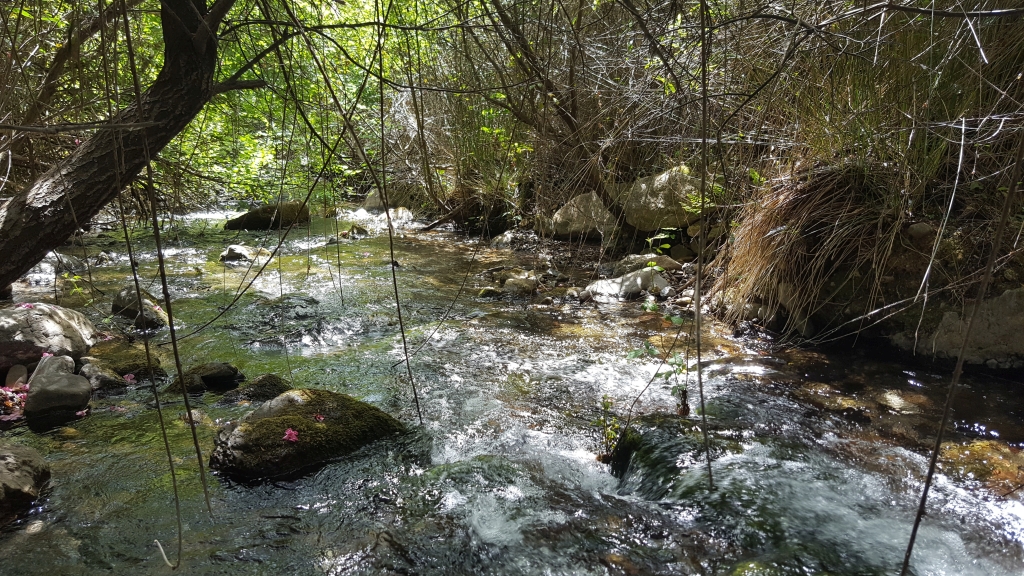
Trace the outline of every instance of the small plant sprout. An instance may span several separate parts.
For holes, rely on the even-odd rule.
[[[621,427],[618,419],[612,411],[614,404],[613,398],[606,394],[601,398],[601,416],[590,423],[601,431],[603,453],[599,456],[599,460],[604,461],[611,455],[615,448]]]

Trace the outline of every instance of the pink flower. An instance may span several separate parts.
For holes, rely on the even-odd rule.
[[[44,352],[43,354],[42,352],[42,357],[52,357],[53,355],[52,353]]]
[[[129,374],[124,375],[123,378],[127,384],[132,384],[136,383],[136,379],[134,374],[129,373]]]
[[[293,443],[298,441],[298,432],[291,428],[287,428],[282,439]]]
[[[153,309],[156,311],[162,311],[162,310],[159,305],[153,305]]]
[[[318,414],[314,414],[313,418],[318,422],[323,422],[325,418],[322,414],[316,413]]]
[[[26,302],[22,302],[17,305],[18,308],[27,309],[33,309],[35,306],[31,303]]]
[[[87,415],[88,413],[88,409],[85,409],[75,412],[76,417],[83,417]]]

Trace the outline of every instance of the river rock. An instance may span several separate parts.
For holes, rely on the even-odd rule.
[[[0,286],[0,300],[8,300],[12,299],[13,295],[13,284],[8,284],[5,286]]]
[[[1021,334],[1024,326],[1024,288],[1006,291],[998,297],[988,299],[982,302],[965,353],[965,362],[972,364],[983,364],[990,361],[998,368],[1024,368],[1024,338]],[[917,354],[928,357],[933,355],[943,358],[956,358],[959,353],[967,321],[965,316],[973,310],[973,303],[963,306],[966,312],[963,317],[957,310],[946,311],[937,327],[917,339]],[[915,346],[913,330],[891,336],[892,342],[903,349],[911,349]]]
[[[136,328],[143,329],[157,329],[167,325],[169,320],[167,314],[159,305],[160,300],[145,290],[141,290],[142,306],[140,313],[139,302],[134,285],[130,284],[121,289],[114,298],[111,307],[112,313],[132,320]]]
[[[538,286],[537,278],[531,277],[529,278],[510,278],[504,282],[502,289],[503,293],[521,296],[526,296],[531,295]]]
[[[218,432],[209,466],[230,476],[247,480],[277,477],[292,474],[354,451],[373,441],[403,431],[402,424],[381,410],[346,395],[327,391],[303,389],[289,391],[263,404],[236,423],[228,423]]]
[[[37,499],[43,486],[50,478],[50,467],[35,449],[0,441],[0,525],[5,524],[30,508],[33,501]]]
[[[964,479],[982,481],[997,485],[1002,484],[1001,489],[1019,486],[1020,472],[1024,467],[1024,455],[1001,441],[986,439],[975,439],[964,443],[954,442],[944,442],[941,447],[939,464],[942,470]]]
[[[258,248],[235,244],[236,245],[230,245],[219,255],[219,261],[226,263],[240,263],[245,264],[254,262],[259,263],[264,262],[271,257],[272,253],[262,247]]]
[[[644,291],[656,294],[669,285],[666,279],[654,269],[648,268],[626,274],[616,278],[600,280],[593,282],[586,287],[585,291],[593,295],[609,296],[620,298],[630,298],[638,296]]]
[[[686,244],[677,244],[672,246],[669,253],[670,257],[679,262],[690,262],[696,258],[696,253],[690,249]]]
[[[492,248],[499,249],[506,249],[511,248],[516,235],[513,230],[509,230],[496,236],[491,240],[490,245]]]
[[[928,246],[935,241],[936,229],[930,224],[926,222],[917,222],[909,226],[906,232],[913,244],[919,248],[923,248]]]
[[[239,382],[245,381],[245,375],[232,365],[222,362],[211,362],[191,368],[185,372],[183,379],[186,384],[186,391],[191,394],[200,394],[206,391],[224,392],[238,387]],[[166,388],[164,392],[175,393],[181,393],[181,379],[177,379]]]
[[[260,207],[227,222],[224,227],[225,230],[264,230],[285,228],[297,223],[308,223],[310,219],[310,213],[308,207],[302,202],[284,202],[279,205],[275,204]]]
[[[57,420],[73,418],[77,412],[86,408],[91,398],[92,386],[87,378],[73,374],[75,366],[74,360],[68,356],[48,356],[41,359],[28,382],[29,390],[25,400],[24,414],[28,420],[50,419]]]
[[[684,166],[679,166],[656,175],[639,179],[631,183],[609,187],[617,202],[621,205],[626,222],[641,231],[652,232],[662,228],[684,228],[699,219],[699,209],[686,207],[699,206],[699,180],[691,176],[689,169]]]
[[[82,362],[86,364],[93,364],[113,372],[120,376],[132,375],[138,380],[148,379],[148,368],[151,362],[154,376],[159,377],[166,376],[166,372],[161,365],[161,360],[156,346],[150,346],[150,361],[147,360],[145,345],[138,341],[132,342],[119,338],[114,338],[98,342],[91,347],[87,356],[82,358]]]
[[[86,263],[81,259],[74,256],[62,254],[55,252],[48,252],[42,261],[52,266],[57,273],[63,273],[72,274],[85,273],[88,267]]]
[[[652,264],[665,270],[678,270],[682,269],[682,265],[671,257],[659,254],[647,253],[649,254],[638,254],[628,255],[617,262],[611,265],[608,271],[608,276],[618,277],[631,272],[645,268]]]
[[[556,212],[550,222],[541,225],[541,232],[560,238],[574,239],[581,238],[589,239],[610,237],[616,227],[615,217],[610,213],[596,193],[590,192],[575,197]]]
[[[97,338],[98,332],[91,322],[81,313],[54,305],[39,303],[22,303],[13,307],[0,310],[0,371],[5,371],[15,364],[30,364],[40,359],[45,352],[54,355],[67,355],[76,359],[84,355]]]
[[[27,368],[22,364],[11,366],[6,375],[4,386],[8,388],[17,388],[28,382],[28,375]]]
[[[270,400],[292,389],[291,385],[281,377],[274,374],[263,374],[233,390],[227,391],[219,402],[224,403],[233,403],[242,401],[257,402],[262,402]]]
[[[92,390],[114,390],[124,388],[128,386],[128,382],[114,371],[94,363],[88,363],[83,365],[80,371],[80,375],[89,381]]]

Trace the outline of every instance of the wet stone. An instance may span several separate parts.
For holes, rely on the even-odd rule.
[[[36,450],[0,440],[0,526],[7,523],[19,514],[25,512],[38,497],[42,488],[50,477],[50,467]]]
[[[248,480],[286,476],[320,465],[331,459],[350,453],[367,444],[403,430],[402,424],[381,410],[346,395],[320,390],[291,390],[263,404],[238,422],[225,425],[218,433],[210,460],[210,467],[232,477]]]
[[[193,367],[186,371],[182,379],[177,379],[163,391],[173,393],[180,393],[182,389],[181,381],[185,381],[185,390],[191,394],[200,394],[206,391],[218,391],[223,392],[236,388],[240,382],[245,381],[245,376],[235,367],[230,364],[222,362],[212,362]]]

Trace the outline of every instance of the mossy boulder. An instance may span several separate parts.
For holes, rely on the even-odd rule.
[[[263,230],[285,228],[297,223],[306,223],[310,221],[310,213],[308,207],[300,202],[286,202],[279,204],[262,206],[238,217],[230,220],[225,225],[225,230]]]
[[[182,382],[184,381],[186,391],[191,394],[200,394],[207,391],[224,392],[237,388],[240,382],[245,381],[246,377],[235,367],[230,364],[222,362],[211,362],[193,367],[186,371],[182,378],[176,378],[163,392],[168,393],[180,393],[182,389]]]
[[[226,392],[221,400],[221,403],[233,403],[241,401],[262,402],[270,400],[292,389],[291,385],[281,377],[274,374],[263,374],[237,388]]]
[[[322,464],[331,459],[348,454],[373,441],[402,431],[404,427],[400,422],[377,408],[346,395],[322,390],[303,389],[289,391],[263,404],[238,422],[225,425],[218,433],[210,462],[210,467],[234,478],[249,480],[286,476]]]

